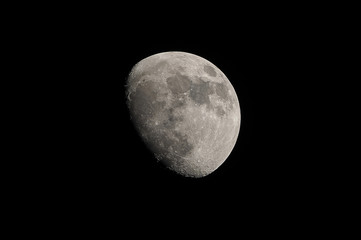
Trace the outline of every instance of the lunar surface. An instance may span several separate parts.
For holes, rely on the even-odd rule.
[[[158,161],[162,163],[169,169],[183,176],[198,178],[203,177],[213,172],[227,159],[235,145],[240,130],[241,118],[240,108],[236,92],[224,73],[208,60],[193,54],[182,52],[164,52],[147,57],[136,64],[132,69],[127,80],[126,92],[127,96],[127,103],[131,119],[142,139]]]

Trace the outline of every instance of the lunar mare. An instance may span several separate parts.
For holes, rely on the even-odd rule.
[[[230,82],[220,69],[206,59],[193,54],[182,52],[164,52],[147,57],[136,64],[132,69],[127,80],[127,103],[131,118],[142,139],[158,160],[171,170],[185,177],[203,177],[213,172],[227,159],[235,145],[240,130],[241,118],[240,107],[236,93]]]

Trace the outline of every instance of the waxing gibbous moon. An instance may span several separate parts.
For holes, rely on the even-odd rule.
[[[208,60],[194,54],[183,52],[164,52],[147,57],[136,64],[132,69],[128,77],[126,87],[127,103],[132,121],[141,138],[154,155],[157,160],[171,170],[183,176],[198,178],[203,177],[213,172],[227,159],[235,145],[239,133],[241,121],[241,114],[240,107],[236,93],[231,83],[222,71]]]

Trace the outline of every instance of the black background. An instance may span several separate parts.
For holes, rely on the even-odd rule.
[[[112,225],[124,218],[130,224],[140,221],[153,222],[159,215],[162,219],[161,225],[178,217],[186,217],[188,225],[209,219],[220,222],[235,217],[252,227],[259,221],[271,222],[280,217],[284,220],[309,213],[311,207],[322,205],[318,197],[328,188],[322,173],[326,169],[320,153],[320,136],[324,133],[317,116],[322,109],[317,99],[320,94],[322,61],[325,57],[322,21],[317,21],[317,13],[299,11],[292,7],[287,11],[280,10],[277,6],[261,6],[251,10],[243,6],[212,7],[206,9],[188,5],[166,10],[136,11],[137,7],[129,5],[113,11],[78,8],[72,13],[60,14],[56,21],[48,23],[45,32],[45,37],[39,40],[45,47],[45,59],[51,81],[47,87],[48,98],[55,98],[54,102],[49,103],[49,109],[56,109],[47,118],[49,140],[46,144],[48,152],[46,163],[39,165],[49,180],[45,184],[53,199],[60,203],[58,207],[71,215],[92,219],[100,216]],[[241,107],[241,128],[237,142],[229,158],[213,173],[201,179],[184,178],[170,172],[157,163],[136,133],[129,116],[125,101],[125,81],[133,65],[147,56],[166,51],[184,51],[198,55],[210,61],[223,71],[235,88]]]

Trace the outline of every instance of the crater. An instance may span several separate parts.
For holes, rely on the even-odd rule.
[[[172,160],[165,158],[161,157],[161,160],[164,165],[169,166],[179,163],[182,157],[189,155],[193,151],[194,147],[188,140],[187,137],[174,130],[174,128],[169,128],[171,129],[167,129],[159,131],[154,130],[149,132],[150,139],[147,144],[150,150],[157,156],[166,156],[170,154],[173,155]],[[175,158],[178,161],[174,161]]]
[[[169,137],[165,137],[163,141],[168,141],[168,145],[166,146],[169,148],[164,148],[164,152],[168,152],[167,156],[170,156],[162,159],[162,162],[165,166],[170,168],[176,171],[181,171],[183,167],[182,167],[185,163],[183,158],[188,156],[193,150],[194,146],[189,143],[186,138],[186,137],[181,136],[181,137],[174,139]]]
[[[216,71],[215,70],[212,66],[207,65],[206,64],[203,68],[205,72],[209,75],[213,77],[216,77],[217,75]]]
[[[166,81],[167,81],[168,88],[170,89],[173,94],[178,94],[186,92],[191,88],[191,80],[186,76],[185,76],[178,73],[174,76],[168,77]]]
[[[179,134],[181,133],[175,132],[174,131],[174,135],[176,138],[177,143],[173,146],[173,149],[176,154],[181,156],[185,156],[193,150],[193,145],[189,143],[186,137],[186,136]]]
[[[226,112],[224,110],[221,106],[217,106],[216,109],[216,113],[218,116],[222,116],[225,115]]]

